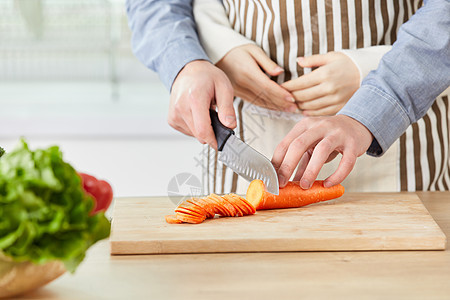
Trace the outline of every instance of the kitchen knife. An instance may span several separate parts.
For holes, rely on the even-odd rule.
[[[211,122],[217,142],[218,150],[218,160],[222,162],[236,173],[249,181],[256,179],[259,179],[263,181],[268,192],[277,195],[279,194],[279,187],[277,174],[274,167],[269,159],[236,137],[233,130],[224,126],[220,121],[217,112],[214,110],[210,109]]]

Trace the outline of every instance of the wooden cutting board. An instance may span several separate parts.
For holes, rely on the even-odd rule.
[[[342,198],[301,208],[277,210],[259,211],[253,216],[230,218],[218,218],[206,221],[200,224],[166,224],[164,216],[173,213],[175,206],[167,197],[153,198],[124,198],[116,200],[113,214],[111,238],[111,254],[152,254],[175,253],[293,251],[409,250],[444,250],[446,245],[446,237],[423,205],[418,196],[412,193],[346,193]]]

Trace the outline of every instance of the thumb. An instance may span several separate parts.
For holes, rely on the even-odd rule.
[[[281,74],[284,70],[283,68],[279,66],[273,61],[270,58],[261,48],[257,47],[258,48],[251,48],[250,53],[255,60],[262,69],[267,73],[272,76],[276,76]]]
[[[235,112],[233,104],[234,96],[234,91],[232,86],[230,82],[217,82],[215,86],[215,97],[216,103],[218,110],[218,114],[220,122],[227,127],[233,129],[237,126]]]
[[[328,62],[328,58],[327,54],[317,54],[319,55],[314,55],[306,57],[300,57],[296,60],[301,67],[306,68],[319,67],[324,65]]]

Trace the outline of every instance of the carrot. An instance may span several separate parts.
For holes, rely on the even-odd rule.
[[[192,199],[189,199],[180,204],[179,207],[187,209],[196,213],[202,216],[204,215],[206,216],[209,214],[199,205],[195,204],[195,201],[192,201]]]
[[[248,208],[248,214],[254,214],[256,211],[255,207],[249,202],[244,198],[239,196],[239,195],[234,194],[230,194],[234,197],[240,200],[243,205]]]
[[[206,218],[214,218],[215,214],[218,214],[225,217],[243,216],[253,214],[256,212],[255,208],[247,201],[243,198],[235,194],[230,194],[222,196],[219,196],[215,194],[211,194],[204,198],[192,198],[181,203],[175,209],[175,215],[169,215],[165,216],[166,222],[170,224],[191,223],[195,224],[203,222]]]
[[[232,206],[233,205],[236,211],[236,216],[241,217],[247,214],[240,208],[239,204],[237,204],[235,199],[229,194],[230,195],[226,195],[222,196],[222,198],[229,202]]]
[[[198,206],[200,211],[203,214],[208,218],[213,218],[214,216],[214,208],[211,209],[209,204],[207,203],[202,202],[202,199],[200,198],[192,198],[186,201],[196,206]]]
[[[196,224],[201,223],[207,218],[205,217],[196,217],[182,213],[177,212],[176,215],[177,219],[183,222],[188,223]]]
[[[184,223],[180,220],[176,218],[178,217],[175,215],[166,215],[165,218],[166,222],[170,224],[179,224]]]
[[[195,217],[201,217],[205,216],[199,213],[188,209],[183,207],[179,207],[174,211],[177,213],[182,213],[186,215],[189,215]]]
[[[344,187],[339,184],[329,188],[325,188],[323,185],[323,181],[315,181],[310,189],[305,190],[300,187],[299,182],[290,182],[283,188],[279,190],[279,195],[274,195],[266,191],[263,181],[259,180],[253,180],[249,185],[246,196],[246,200],[252,204],[257,210],[272,209],[287,208],[302,207],[314,203],[334,199],[343,195],[344,191]]]
[[[237,205],[243,213],[245,215],[253,214],[252,213],[252,209],[245,204],[242,200],[242,198],[234,194],[230,194],[230,198],[234,201],[235,205]]]
[[[236,216],[236,211],[233,205],[232,205],[222,197],[215,194],[211,194],[210,197],[212,197],[219,203],[219,207],[221,207],[224,211],[225,215],[224,213],[223,216],[227,216],[232,217]]]
[[[228,210],[224,207],[223,206],[219,200],[219,196],[218,196],[214,194],[210,194],[210,195],[206,197],[206,200],[213,204],[215,209],[215,213],[220,215],[222,216],[226,216],[229,214]]]

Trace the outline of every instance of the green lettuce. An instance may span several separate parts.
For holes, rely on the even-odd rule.
[[[93,199],[85,193],[82,187],[81,179],[72,166],[64,161],[61,151],[57,146],[31,151],[25,141],[22,140],[20,146],[12,152],[5,153],[0,159],[0,251],[17,262],[29,261],[40,264],[55,260],[61,260],[68,271],[73,272],[84,258],[88,248],[96,242],[109,236],[110,232],[110,223],[102,212],[90,216],[89,214],[94,205]]]

